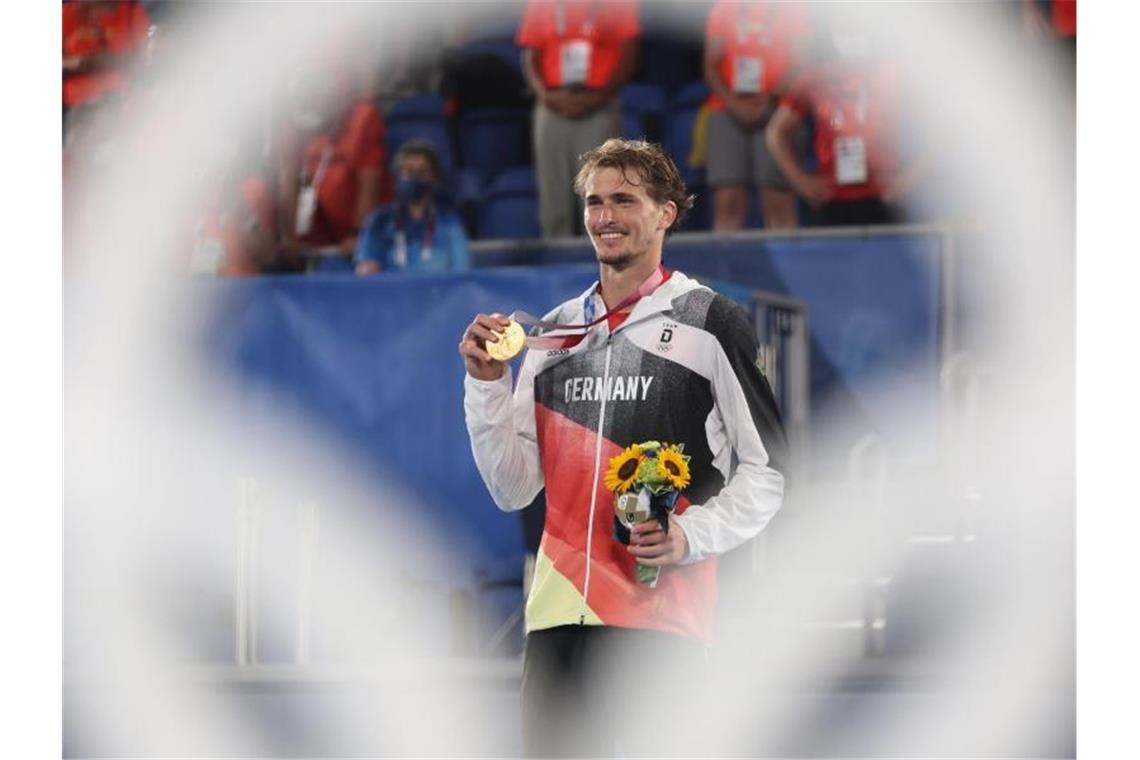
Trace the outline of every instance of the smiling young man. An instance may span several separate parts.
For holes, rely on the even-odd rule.
[[[763,529],[782,504],[786,439],[771,391],[756,364],[758,345],[747,315],[731,301],[662,264],[664,241],[693,203],[672,160],[656,144],[612,139],[584,155],[574,186],[585,202],[584,222],[599,264],[599,281],[586,292],[554,309],[542,321],[574,328],[553,331],[566,336],[560,347],[526,353],[513,394],[510,368],[485,350],[509,321],[500,314],[477,314],[458,344],[466,366],[465,411],[475,462],[496,504],[505,511],[525,507],[546,487],[546,522],[526,609],[527,640],[522,695],[525,754],[530,755],[612,755],[616,741],[624,754],[670,754],[682,749],[666,726],[633,726],[626,714],[644,714],[637,701],[652,693],[665,706],[686,698],[684,686],[655,681],[653,676],[681,664],[699,665],[711,636],[716,596],[716,556],[739,546]],[[633,526],[628,547],[614,536],[613,497],[601,478],[611,458],[632,444],[651,440],[683,444],[692,476],[664,530],[654,521]],[[636,563],[661,568],[655,587],[637,581]]]

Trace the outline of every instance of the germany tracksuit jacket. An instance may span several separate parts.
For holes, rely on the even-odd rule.
[[[758,368],[755,332],[741,307],[676,271],[638,304],[612,334],[604,320],[574,347],[527,351],[513,393],[510,371],[496,381],[465,380],[465,415],[476,464],[496,504],[505,511],[527,507],[545,485],[548,510],[526,611],[527,632],[568,624],[606,625],[657,630],[710,640],[716,593],[715,556],[735,548],[762,530],[781,505],[784,485],[782,471],[786,440],[770,387]],[[634,557],[613,536],[613,495],[602,482],[609,460],[629,445],[649,440],[683,443],[693,478],[677,502],[676,513],[688,541],[688,556],[679,564],[664,568],[654,589],[641,584],[635,578]],[[544,321],[581,325],[606,310],[596,286],[552,311]]]

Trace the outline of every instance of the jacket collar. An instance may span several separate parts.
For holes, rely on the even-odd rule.
[[[623,326],[640,320],[646,317],[669,310],[673,301],[677,296],[701,286],[696,281],[677,270],[671,270],[670,277],[653,292],[636,303],[630,314],[623,323]],[[590,322],[605,313],[605,306],[599,294],[600,281],[596,281],[576,299],[584,317]]]

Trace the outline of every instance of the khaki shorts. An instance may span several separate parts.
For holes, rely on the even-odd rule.
[[[711,187],[754,184],[758,187],[767,187],[778,190],[791,191],[790,184],[778,167],[767,148],[765,141],[765,131],[767,120],[751,130],[744,129],[727,110],[710,113],[706,127],[706,171],[707,183]],[[806,140],[806,130],[801,122],[793,135],[793,142],[797,156],[802,155]]]

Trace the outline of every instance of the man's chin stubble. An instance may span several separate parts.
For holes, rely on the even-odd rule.
[[[630,266],[636,258],[636,253],[626,251],[611,258],[604,258],[600,252],[596,252],[597,259],[601,265],[608,266],[617,271],[622,271]]]
[[[599,258],[599,263],[604,266],[607,266],[616,271],[622,271],[629,267],[632,263],[632,256],[624,255],[616,259],[610,260],[604,260]]]

